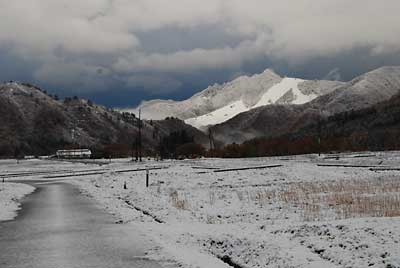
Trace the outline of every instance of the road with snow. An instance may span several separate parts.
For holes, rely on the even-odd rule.
[[[160,264],[147,258],[146,253],[153,245],[140,231],[136,230],[132,226],[115,224],[112,217],[98,208],[75,188],[69,184],[58,182],[50,183],[32,183],[38,189],[25,199],[22,205],[22,210],[15,220],[0,223],[0,267],[4,268],[13,267],[23,268],[28,267],[32,268],[77,267],[81,268],[90,267],[105,267],[110,268],[117,267],[160,268]]]

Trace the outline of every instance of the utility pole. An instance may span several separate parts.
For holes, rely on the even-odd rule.
[[[133,152],[135,149],[136,141],[136,137],[134,142],[132,142],[131,151],[132,161],[133,163],[134,156],[134,152]]]
[[[318,131],[318,141],[317,139],[318,145],[318,155],[321,156],[322,147],[321,144],[322,128],[322,115],[321,111],[319,111],[318,126],[317,125]]]
[[[141,109],[139,109],[139,142],[138,140],[139,144],[139,161],[142,162],[142,138],[141,131],[142,127],[141,114]]]
[[[209,128],[209,134],[208,132],[209,136],[210,150],[216,149],[214,148],[215,146],[213,136],[211,128]]]
[[[139,141],[138,134],[135,138],[135,157],[137,163],[139,159]]]
[[[72,142],[72,146],[75,147],[75,127],[74,125],[71,131]]]

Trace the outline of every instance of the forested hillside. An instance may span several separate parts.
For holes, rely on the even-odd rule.
[[[216,150],[211,153],[212,155],[226,157],[244,157],[274,155],[279,155],[302,154],[308,153],[344,151],[387,150],[400,150],[400,93],[388,100],[380,103],[371,107],[358,110],[352,110],[326,117],[316,116],[313,121],[316,122],[308,125],[293,133],[273,137],[252,139],[241,144],[231,144]]]

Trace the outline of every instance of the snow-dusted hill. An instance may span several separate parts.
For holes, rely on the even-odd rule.
[[[85,100],[77,98],[66,98],[62,101],[33,85],[12,82],[8,83],[0,83],[0,157],[5,157],[24,155],[42,155],[54,154],[56,150],[69,146],[73,143],[77,143],[82,146],[101,151],[104,147],[117,144],[131,149],[132,141],[138,134],[138,120],[131,114],[123,114]],[[180,120],[161,120],[152,122],[143,122],[142,135],[143,146],[144,150],[157,150],[159,139],[168,136],[171,132],[185,130],[188,135],[192,136],[197,143],[207,145],[209,141],[204,133]]]
[[[400,67],[383,67],[362,75],[338,87],[333,91],[327,94],[323,94],[311,101],[304,100],[304,104],[300,105],[270,105],[264,106],[241,113],[222,123],[212,127],[214,138],[227,143],[240,143],[253,138],[262,137],[274,137],[295,132],[308,125],[316,122],[315,120],[320,116],[327,117],[338,113],[355,111],[372,106],[380,102],[388,100],[392,97],[400,93]],[[315,81],[307,81],[298,84],[298,88],[302,93],[306,90],[313,89],[306,94],[311,98],[312,94],[317,94],[317,89],[324,88],[327,82]],[[368,121],[363,124],[368,126]]]
[[[234,102],[207,114],[185,120],[185,122],[199,129],[205,129],[205,127],[222,123],[230,119],[243,112],[245,112],[255,108],[267,105],[279,103],[294,104],[303,104],[312,100],[319,96],[316,93],[312,92],[305,94],[297,87],[306,80],[294,78],[284,78],[266,91],[257,102],[254,106],[248,106],[241,100]]]
[[[257,102],[263,93],[275,84],[280,82],[282,78],[271,70],[267,70],[262,73],[250,77],[246,76],[242,76],[230,82],[221,85],[215,84],[200,92],[188,99],[183,101],[161,100],[154,100],[144,102],[135,109],[130,111],[137,113],[140,108],[144,119],[163,119],[169,116],[177,117],[183,120],[207,114],[225,106],[240,100],[247,106],[252,106]]]
[[[204,129],[208,126],[218,124],[226,121],[241,113],[261,106],[279,103],[282,104],[302,104],[310,101],[321,95],[331,92],[336,88],[344,84],[342,82],[332,81],[310,81],[294,78],[282,78],[270,69],[266,69],[263,73],[250,76],[242,76],[230,82],[221,85],[217,84],[211,86],[190,98],[183,101],[161,100],[156,100],[145,102],[135,109],[130,111],[137,113],[140,108],[144,119],[163,119],[169,116],[177,117],[184,120],[187,123],[200,129]]]

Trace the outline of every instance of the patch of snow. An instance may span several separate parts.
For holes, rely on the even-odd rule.
[[[258,102],[253,108],[273,104],[277,102],[281,97],[285,95],[288,91],[292,90],[294,95],[294,99],[293,104],[303,104],[311,101],[318,96],[314,94],[306,95],[301,92],[297,86],[305,80],[294,78],[284,78],[281,82],[275,85],[268,90],[261,98]]]
[[[0,221],[12,220],[17,216],[17,212],[19,209],[19,205],[18,200],[22,199],[26,195],[31,193],[36,189],[33,187],[25,184],[15,183],[0,183]]]
[[[216,110],[212,112],[198,117],[192,118],[185,120],[185,123],[191,125],[196,128],[201,129],[209,125],[215,125],[226,121],[241,113],[250,110],[244,104],[242,100],[240,100],[226,106]]]

